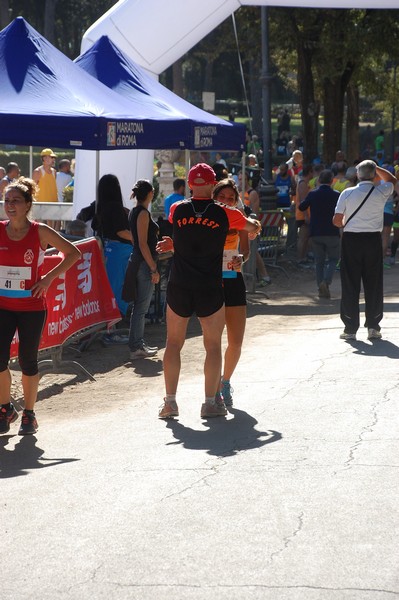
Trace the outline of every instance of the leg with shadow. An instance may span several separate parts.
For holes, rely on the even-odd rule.
[[[207,317],[203,317],[199,318],[203,333],[203,339],[206,355],[204,364],[205,386],[205,394],[206,398],[214,398],[219,388],[221,370],[222,364],[221,341],[222,334],[225,322],[225,309],[223,305],[218,311]]]
[[[345,326],[345,333],[354,334],[357,332],[360,323],[359,312],[359,300],[361,283],[362,265],[362,247],[356,238],[359,234],[344,233],[342,239],[342,244],[341,265],[340,270],[342,294],[341,299],[340,316]]]
[[[166,312],[167,336],[166,344],[163,361],[163,365],[166,397],[165,395],[164,403],[159,412],[159,418],[166,419],[179,415],[178,408],[176,401],[176,396],[181,367],[181,351],[184,345],[189,317],[183,317],[174,312],[168,304]]]
[[[383,262],[382,245],[380,235],[376,234],[368,245],[365,251],[364,267],[362,275],[363,281],[365,301],[365,327],[376,332],[380,332],[380,322],[383,316]]]

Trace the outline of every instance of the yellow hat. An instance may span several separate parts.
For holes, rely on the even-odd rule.
[[[56,158],[57,156],[50,148],[46,148],[41,151],[41,156],[49,156],[53,158]]]

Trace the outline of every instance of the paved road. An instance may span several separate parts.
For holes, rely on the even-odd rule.
[[[338,340],[342,326],[337,316],[338,300],[318,301],[310,284],[282,297],[270,288],[269,301],[259,294],[252,297],[244,353],[233,382],[235,403],[227,418],[203,421],[198,417],[202,400],[202,344],[195,327],[185,347],[183,375],[179,394],[180,420],[164,422],[155,419],[162,394],[161,364],[156,359],[123,364],[107,375],[99,371],[97,381],[68,385],[44,377],[38,411],[40,429],[36,437],[16,437],[17,426],[0,439],[2,581],[0,588],[1,600],[116,600],[120,599],[225,600],[387,600],[399,596],[398,535],[399,452],[397,379],[399,351],[398,268],[387,272],[384,341],[369,343],[363,329],[354,344]],[[91,361],[102,353],[122,352],[97,346],[90,351]]]

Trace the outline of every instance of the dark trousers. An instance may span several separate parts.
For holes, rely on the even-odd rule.
[[[340,271],[342,291],[340,315],[345,327],[345,333],[356,333],[359,327],[359,299],[361,283],[363,284],[365,303],[365,327],[380,330],[379,324],[383,316],[383,264],[381,232],[357,233],[344,232],[342,238]]]

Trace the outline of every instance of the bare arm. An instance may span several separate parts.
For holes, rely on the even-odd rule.
[[[158,253],[163,254],[161,253],[172,252],[174,251],[174,247],[173,240],[170,236],[163,236],[161,240],[157,243],[156,249]]]
[[[333,218],[332,223],[337,227],[343,227],[344,215],[343,213],[336,213]]]
[[[253,213],[257,215],[258,213],[259,215],[260,205],[260,201],[259,194],[254,190],[253,189],[250,193],[248,198],[250,207]]]
[[[40,179],[41,175],[41,173],[40,168],[36,168],[33,172],[32,177],[33,181],[35,181],[35,183],[38,183]]]
[[[116,232],[117,236],[123,239],[125,239],[133,243],[132,235],[130,230],[126,229],[125,230],[121,230]]]
[[[148,266],[151,272],[152,276],[152,283],[158,283],[160,278],[159,274],[157,270],[157,265],[151,254],[148,244],[147,239],[148,235],[149,221],[150,217],[148,211],[141,211],[137,219],[137,228],[139,248],[142,254],[144,259]]]
[[[239,246],[240,252],[243,256],[243,262],[245,262],[248,260],[250,253],[250,249],[249,242],[248,233],[240,230],[239,235],[240,241]]]
[[[77,247],[57,233],[53,228],[43,224],[39,224],[39,237],[42,248],[49,246],[56,248],[64,256],[60,263],[58,264],[41,279],[31,287],[33,297],[42,297],[54,279],[69,269],[80,258],[81,253]]]
[[[397,178],[393,174],[379,166],[376,166],[376,174],[379,178],[386,182],[390,182],[394,184],[394,185],[398,182]]]
[[[257,219],[245,218],[246,222],[243,228],[243,231],[245,231],[256,236],[261,230],[262,229],[261,224]]]
[[[1,181],[0,184],[0,200],[2,200],[4,199],[3,196],[4,191],[7,186],[7,181]]]
[[[305,199],[309,192],[309,187],[306,181],[301,180],[298,184],[297,189],[297,199],[298,203],[302,202]]]

